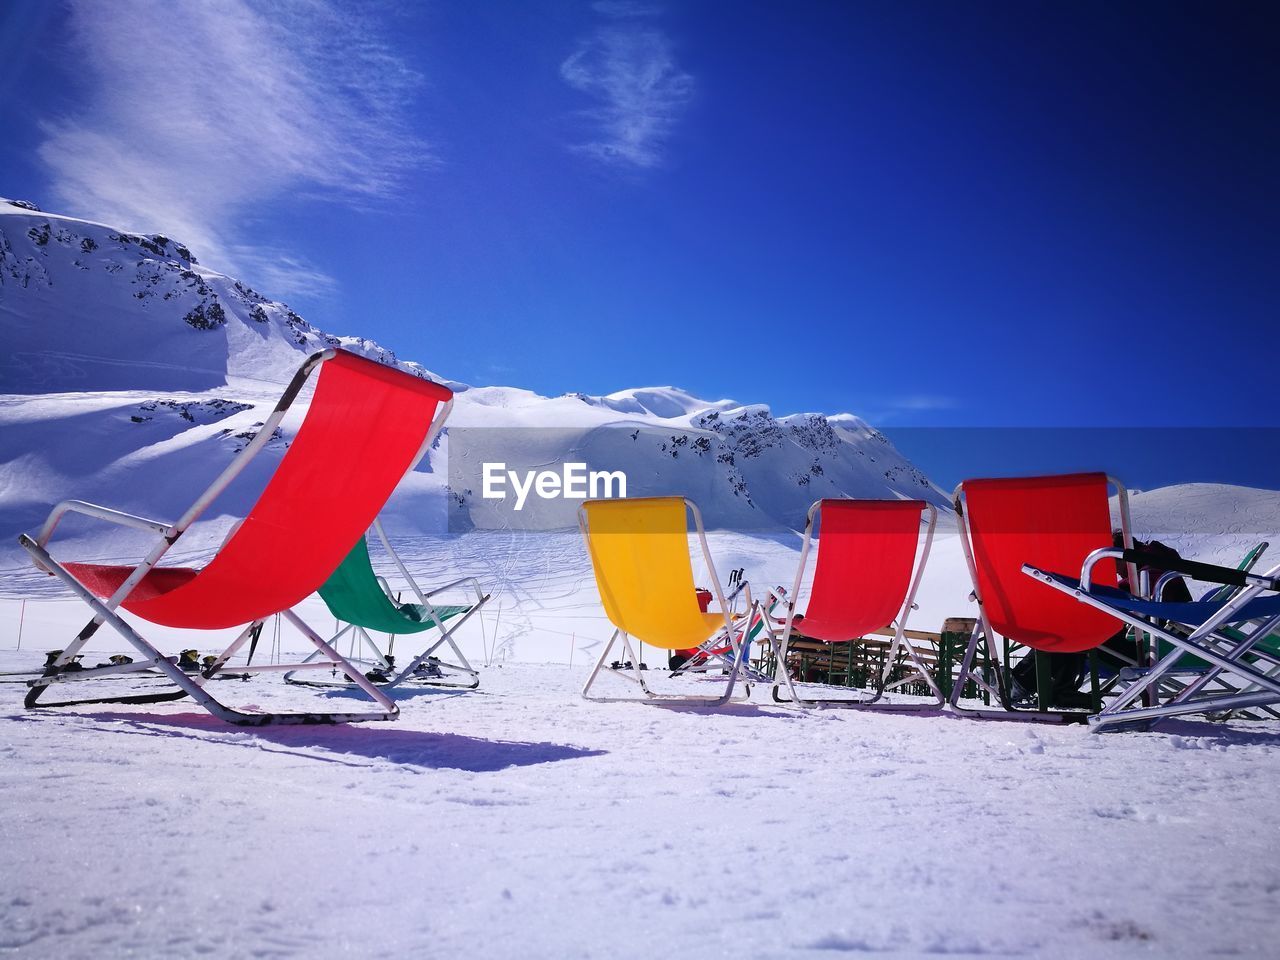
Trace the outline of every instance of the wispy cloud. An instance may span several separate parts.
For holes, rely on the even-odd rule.
[[[957,399],[949,396],[933,394],[910,394],[895,398],[890,401],[892,408],[900,411],[923,412],[955,408]]]
[[[592,128],[586,140],[572,144],[572,148],[605,164],[630,169],[648,169],[662,164],[665,144],[692,95],[695,80],[676,63],[671,40],[653,22],[660,10],[652,5],[625,0],[602,0],[593,7],[607,21],[596,28],[561,65],[560,74],[570,87],[591,97],[597,104],[580,112]]]
[[[244,275],[276,297],[331,290],[334,280],[295,255],[258,245],[239,224],[253,216],[256,204],[286,196],[315,195],[361,205],[394,195],[408,172],[429,156],[407,128],[401,105],[421,79],[398,58],[370,23],[340,3],[323,0],[165,2],[158,0],[115,5],[79,0],[70,6],[71,41],[87,94],[83,104],[69,115],[48,121],[39,155],[51,173],[54,197],[64,210],[139,231],[168,233],[188,244],[205,263]]]
[[[896,425],[919,422],[921,415],[960,408],[960,403],[956,397],[938,394],[917,393],[892,396],[881,396],[860,415],[869,422],[876,425]]]

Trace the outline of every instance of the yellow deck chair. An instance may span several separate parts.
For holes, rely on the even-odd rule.
[[[579,521],[605,612],[615,629],[581,692],[586,699],[619,699],[591,697],[588,693],[619,642],[629,664],[607,668],[614,674],[637,683],[650,700],[692,702],[718,706],[730,701],[746,649],[743,638],[758,613],[747,585],[737,594],[745,598],[746,612],[735,614],[727,603],[714,568],[697,505],[682,497],[664,497],[586,501],[579,510]],[[685,650],[697,647],[721,632],[735,652],[723,696],[657,695],[648,688],[630,641],[632,637],[663,650]],[[690,557],[686,508],[691,514],[721,612],[704,614],[699,608]]]

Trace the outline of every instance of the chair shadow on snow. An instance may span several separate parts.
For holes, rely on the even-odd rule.
[[[423,698],[432,698],[444,700],[460,697],[486,696],[485,690],[477,689],[423,686],[419,687],[410,687],[402,685],[386,691],[388,696],[398,702]],[[357,701],[367,701],[368,697],[364,695],[362,691],[348,687],[336,687],[323,691],[321,697],[327,699],[349,699]]]
[[[623,698],[599,697],[596,702],[629,704],[676,713],[709,716],[729,716],[743,718],[770,718],[776,720],[801,719],[800,713],[771,709],[771,705],[762,705],[745,702],[734,702],[718,706],[688,702],[683,702],[657,700],[651,701]]]
[[[206,714],[108,713],[66,713],[61,716],[80,716],[97,722],[116,721],[117,725],[103,726],[103,730],[148,736],[181,738],[214,744],[264,749],[307,759],[366,767],[358,758],[427,769],[454,769],[479,773],[603,755],[608,751],[547,742],[492,740],[451,733],[428,732],[367,725],[286,725],[251,728],[231,727]]]
[[[1209,747],[1280,746],[1280,723],[1269,721],[1242,721],[1230,726],[1223,723],[1206,719],[1187,717],[1176,717],[1163,720],[1146,733],[1178,738],[1182,747],[1191,748],[1203,745]],[[1246,728],[1245,723],[1250,727],[1259,726],[1257,730]],[[1107,737],[1116,736],[1116,733],[1106,733]]]

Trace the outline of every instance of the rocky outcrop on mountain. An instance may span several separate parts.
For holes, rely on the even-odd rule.
[[[0,393],[33,398],[81,396],[130,429],[92,427],[108,441],[91,467],[97,476],[127,475],[134,465],[181,460],[198,473],[209,456],[221,461],[246,445],[264,425],[263,406],[272,403],[308,354],[337,346],[422,376],[435,376],[365,337],[332,335],[315,327],[288,305],[201,264],[186,245],[166,235],[134,233],[41,211],[33,203],[0,203],[0,330],[10,350],[0,357]],[[807,413],[776,418],[766,405],[706,400],[673,386],[638,387],[598,397],[578,392],[550,398],[513,387],[478,387],[444,380],[459,394],[444,439],[405,486],[409,499],[426,497],[455,528],[518,526],[558,529],[575,524],[576,501],[532,502],[519,514],[482,496],[482,464],[501,461],[514,471],[574,462],[593,470],[626,472],[629,496],[684,494],[697,501],[709,525],[750,529],[797,528],[814,499],[840,496],[925,498],[946,509],[946,498],[876,430],[854,415]],[[46,402],[53,434],[66,427],[70,447],[86,424],[70,418],[61,427],[62,405]],[[286,423],[266,446],[278,453],[287,447],[293,428]],[[404,507],[417,528],[432,510]]]

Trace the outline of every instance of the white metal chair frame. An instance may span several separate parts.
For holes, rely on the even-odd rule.
[[[1211,711],[1228,711],[1280,702],[1280,659],[1254,647],[1280,628],[1280,615],[1248,622],[1243,627],[1233,616],[1263,592],[1280,592],[1280,564],[1262,575],[1244,574],[1247,586],[1235,593],[1207,621],[1184,634],[1106,604],[1091,593],[1091,569],[1104,558],[1123,558],[1123,552],[1109,547],[1092,552],[1084,562],[1078,587],[1065,584],[1029,564],[1022,566],[1022,572],[1086,604],[1111,615],[1175,648],[1088,721],[1095,733],[1120,724],[1153,722],[1166,717]],[[1180,659],[1190,654],[1213,665],[1164,704],[1154,704],[1150,695],[1161,679],[1172,672]],[[1237,693],[1197,699],[1197,694],[1225,672],[1245,682]],[[1243,661],[1246,654],[1273,664],[1265,673]],[[1232,639],[1219,631],[1229,623],[1243,635]],[[1149,701],[1147,707],[1129,707],[1141,695]]]
[[[725,670],[732,669],[735,653],[732,649],[726,651],[722,640],[723,632],[717,632],[714,636],[698,646],[692,655],[681,665],[670,671],[671,678],[683,675],[703,674],[719,669]],[[740,672],[749,693],[751,683],[762,684],[772,683],[772,679],[750,664],[750,646],[753,641],[750,631],[758,621],[763,631],[768,613],[785,595],[785,590],[777,586],[768,592],[768,602],[757,603],[759,620],[754,619],[747,624],[744,640],[746,647]],[[737,602],[742,595],[745,584],[740,580],[727,595],[732,614],[736,617],[739,613]]]
[[[1143,694],[1148,703],[1158,702],[1160,694],[1168,689],[1170,698],[1180,693],[1188,683],[1199,682],[1196,693],[1205,694],[1212,683],[1212,693],[1232,694],[1240,691],[1217,667],[1193,665],[1183,668],[1174,665],[1165,669],[1156,682],[1162,690],[1155,685]],[[1269,542],[1262,541],[1250,551],[1236,568],[1238,572],[1249,573],[1269,547]],[[1163,600],[1165,591],[1172,581],[1185,575],[1177,570],[1165,571],[1150,590],[1150,596],[1156,600]],[[1225,601],[1236,595],[1243,587],[1232,585],[1224,585],[1211,590],[1199,599]],[[1127,682],[1146,677],[1152,667],[1132,664],[1119,672],[1119,679]],[[1226,719],[1236,713],[1247,718],[1264,719],[1256,712],[1250,712],[1250,708],[1240,708],[1234,711],[1227,711],[1213,716]],[[1280,706],[1260,705],[1261,713],[1273,718],[1280,717]],[[1270,675],[1280,675],[1280,665],[1268,671]],[[1257,651],[1256,655],[1264,659],[1271,659],[1265,651]],[[1213,638],[1206,638],[1205,642],[1211,642]],[[1211,671],[1213,676],[1204,676]]]
[[[709,638],[722,644],[727,641],[733,651],[733,662],[723,695],[716,697],[689,695],[657,694],[649,688],[640,669],[640,662],[631,645],[629,634],[617,626],[593,668],[582,690],[583,698],[597,702],[636,702],[633,698],[611,697],[592,697],[588,693],[603,670],[637,684],[649,703],[688,703],[720,707],[732,699],[735,686],[742,669],[746,645],[743,641],[758,610],[756,602],[752,599],[749,583],[745,578],[740,584],[740,591],[745,600],[746,613],[735,620],[715,569],[699,509],[689,498],[681,498],[693,517],[698,540],[724,620],[724,628]],[[604,667],[610,653],[618,642],[631,665],[631,673]],[[595,557],[590,537],[586,508],[588,500],[578,510],[579,528],[594,566]]]
[[[948,707],[958,715],[986,719],[1008,719],[1058,723],[1070,722],[1085,717],[1080,711],[1065,711],[1014,709],[1003,689],[996,646],[998,634],[990,627],[978,584],[977,570],[963,503],[964,482],[954,489],[952,496],[961,544],[973,587],[970,597],[978,604],[978,614],[958,672],[952,685]],[[1106,480],[1116,491],[1124,548],[1131,549],[1133,544],[1131,519],[1127,488],[1115,477],[1108,475]],[[971,680],[996,702],[1004,706],[1001,710],[974,709],[960,706],[959,699],[964,688]],[[979,640],[985,641],[989,663],[994,665],[995,685],[988,683],[984,676],[972,668]],[[1137,565],[1129,563],[1127,569],[1130,586],[1142,593]]]
[[[889,624],[895,631],[874,695],[870,698],[852,697],[817,699],[799,697],[787,666],[786,656],[793,634],[798,596],[812,542],[813,529],[820,516],[822,500],[817,500],[811,506],[807,514],[800,556],[785,619],[778,620],[765,615],[765,625],[772,643],[778,645],[772,626],[782,623],[782,635],[776,669],[782,674],[782,683],[775,678],[772,697],[778,703],[794,703],[806,709],[827,706],[866,708],[874,705],[876,709],[903,712],[940,709],[945,701],[933,675],[926,667],[904,633],[911,610],[918,609],[915,600],[929,556],[937,524],[937,508],[925,502],[928,517],[924,545],[915,561],[909,588],[898,616]],[[880,703],[887,689],[920,679],[931,689],[935,700],[921,703]],[[886,686],[900,653],[905,653],[916,673]],[[780,698],[779,689],[785,683],[791,699]]]
[[[52,664],[48,675],[29,682],[26,706],[40,706],[37,699],[49,685],[157,669],[180,689],[168,695],[77,701],[73,703],[144,702],[189,696],[217,718],[239,725],[330,723],[396,719],[399,707],[368,680],[290,609],[280,613],[306,637],[323,659],[301,664],[261,664],[235,667],[234,675],[330,667],[347,672],[380,709],[375,711],[346,713],[326,712],[248,712],[229,707],[212,696],[205,687],[244,644],[261,620],[249,624],[209,667],[193,675],[178,668],[177,657],[166,657],[116,612],[125,599],[217,497],[237,478],[268,442],[313,371],[338,353],[332,349],[313,354],[302,365],[254,438],[175,522],[169,524],[73,499],[56,504],[36,537],[21,535],[18,542],[31,554],[38,568],[56,576],[94,611],[94,616]],[[112,595],[104,600],[95,596],[61,564],[46,549],[57,525],[68,512],[154,533],[161,539]],[[147,659],[127,664],[61,672],[104,623],[108,624]],[[411,471],[430,448],[453,406],[452,398],[441,405],[406,473]],[[45,706],[72,705],[67,702]]]
[[[355,642],[372,654],[367,657],[356,656],[354,649],[347,655],[352,662],[361,665],[368,663],[375,669],[394,673],[393,678],[378,684],[383,689],[393,688],[409,679],[420,685],[447,688],[476,689],[479,685],[479,672],[473,668],[455,641],[454,635],[491,597],[484,593],[475,577],[460,578],[430,591],[423,591],[391,544],[380,521],[376,519],[371,527],[425,613],[431,618],[440,636],[402,669],[396,670],[394,663],[363,626],[349,624],[340,630],[329,642],[335,648],[344,636],[351,634]],[[450,590],[469,586],[476,600],[469,610],[446,627],[430,598]],[[447,678],[439,680],[417,676],[416,670],[446,644],[457,659],[457,663],[436,659],[439,665],[469,676],[472,680],[467,683],[450,683]],[[390,601],[397,602],[384,577],[376,577]],[[307,684],[312,682],[295,679],[293,670],[283,677],[287,682]],[[323,656],[318,649],[302,662],[309,663]]]

